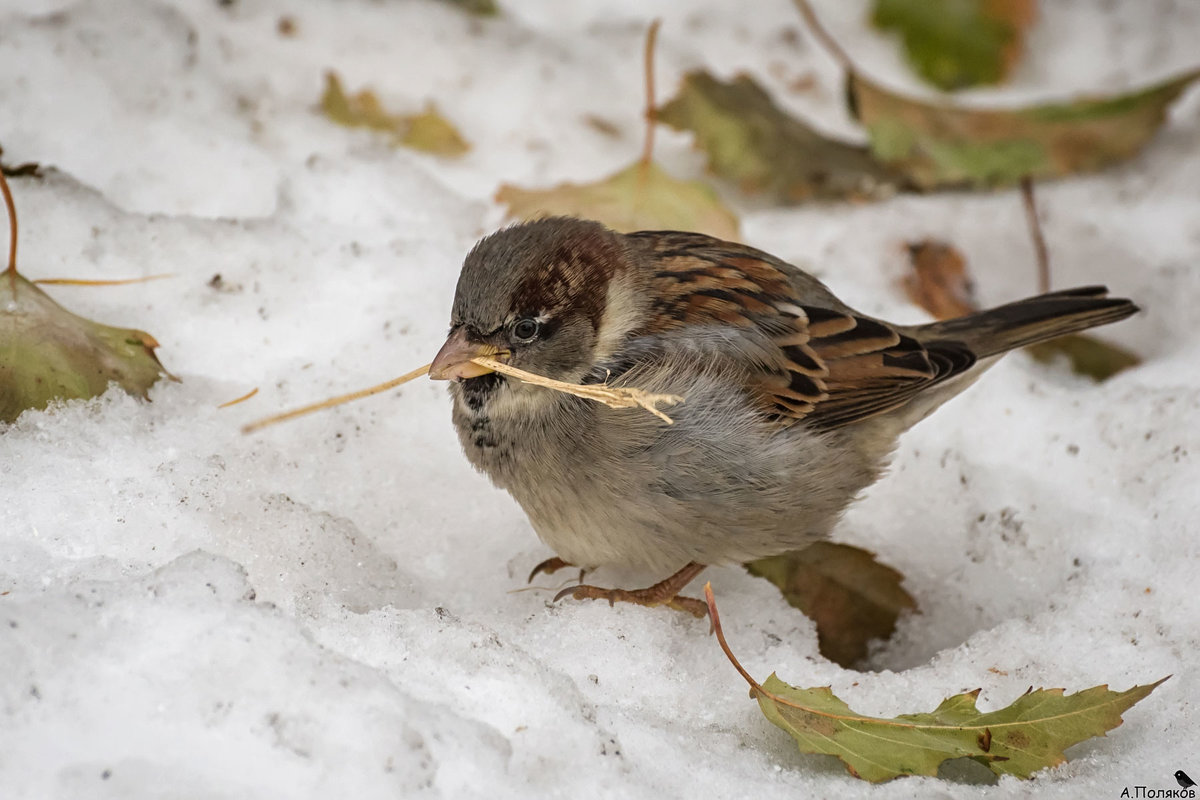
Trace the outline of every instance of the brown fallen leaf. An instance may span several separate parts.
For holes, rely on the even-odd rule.
[[[736,659],[724,635],[710,584],[704,589],[712,627],[725,656],[748,684],[765,717],[792,737],[801,752],[837,756],[852,776],[875,783],[907,776],[935,776],[945,760],[967,757],[988,767],[993,773],[1027,779],[1039,770],[1066,762],[1065,750],[1076,743],[1102,735],[1123,723],[1122,714],[1167,679],[1115,693],[1102,684],[1067,696],[1062,689],[1030,689],[1005,708],[980,713],[976,705],[979,689],[948,697],[932,712],[905,714],[888,719],[861,715],[833,693],[830,687],[798,688],[786,684],[773,673],[762,684],[755,680]]]
[[[957,248],[947,243],[931,239],[909,242],[907,247],[913,269],[902,278],[902,285],[910,300],[938,319],[948,319],[966,315],[980,309],[974,299],[974,285],[967,271],[965,258]]]
[[[957,249],[948,244],[931,240],[908,244],[913,268],[901,281],[910,300],[938,319],[947,319],[962,316],[979,310],[972,293],[973,283],[968,272],[965,259]],[[1040,362],[1049,363],[1065,355],[1073,372],[1103,381],[1124,370],[1142,363],[1140,357],[1131,351],[1086,334],[1073,334],[1026,347],[1027,351]]]
[[[331,121],[349,127],[363,127],[391,135],[393,144],[451,158],[469,151],[469,145],[454,126],[439,113],[432,102],[427,103],[424,111],[414,114],[392,114],[385,110],[376,95],[371,90],[362,90],[352,95],[346,94],[336,73],[329,71],[326,75],[326,87],[321,100],[321,109]]]
[[[829,542],[818,542],[800,551],[755,561],[745,565],[750,573],[767,579],[780,589],[789,603],[816,622],[820,654],[841,666],[849,668],[866,658],[869,641],[889,638],[894,632],[898,617],[903,611],[916,609],[916,601],[901,586],[903,575],[891,567],[879,563],[869,551],[847,545]]]
[[[907,59],[920,76],[942,90],[951,91],[981,84],[993,84],[1005,81],[1022,52],[1024,33],[1036,17],[1036,0],[875,0],[871,20],[878,29],[896,31],[901,37]]]
[[[707,154],[709,170],[749,194],[764,194],[777,203],[794,204],[812,200],[852,199],[883,199],[907,187],[907,181],[897,172],[879,163],[867,148],[833,140],[780,109],[761,86],[747,75],[738,75],[730,82],[719,81],[705,70],[687,73],[678,94],[656,112],[660,121],[676,129],[694,132],[696,146]]]

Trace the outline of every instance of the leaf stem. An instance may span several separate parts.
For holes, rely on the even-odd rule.
[[[1020,179],[1020,186],[1028,225],[1035,249],[1038,280],[1038,289],[1040,293],[1046,293],[1050,291],[1051,280],[1048,248],[1043,233],[1039,219],[1034,194],[1032,177],[1026,176]]]
[[[821,24],[809,4],[808,0],[794,0],[798,10],[813,34],[830,53],[839,64],[852,76],[858,72],[848,54],[826,29]]]
[[[644,49],[644,65],[646,100],[644,116],[646,123],[646,129],[642,154],[640,162],[644,171],[651,164],[654,146],[654,136],[657,117],[654,62],[654,56],[658,32],[662,21],[659,17],[653,21],[648,28]]]
[[[3,194],[10,224],[10,239],[7,272],[9,276],[11,289],[14,296],[16,292],[16,280],[17,276],[16,263],[18,236],[18,227],[15,203],[6,178],[0,169],[0,190]]]
[[[50,278],[36,279],[31,282],[40,285],[96,286],[121,286],[175,277],[173,273],[162,273],[143,277],[123,279],[103,279],[99,280],[66,278]]]
[[[714,596],[710,582],[706,582],[704,589],[705,599],[708,606],[709,614],[712,630],[716,637],[720,646],[731,663],[752,688],[752,692],[756,692],[777,699],[763,690],[762,686],[744,669],[732,652],[724,636]]]

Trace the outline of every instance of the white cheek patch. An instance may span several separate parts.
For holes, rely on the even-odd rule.
[[[605,360],[614,354],[628,333],[635,329],[640,323],[642,305],[630,281],[626,280],[618,273],[609,283],[604,314],[601,319],[597,333],[594,361],[599,362]]]

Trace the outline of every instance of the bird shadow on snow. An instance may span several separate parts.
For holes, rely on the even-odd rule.
[[[1101,515],[1095,508],[1078,507],[1034,474],[1019,474],[1007,466],[969,464],[955,451],[948,452],[951,473],[967,476],[961,495],[939,509],[931,507],[924,513],[876,524],[866,548],[878,551],[881,560],[904,574],[903,585],[916,600],[917,612],[904,612],[891,639],[875,642],[868,657],[856,667],[864,671],[902,671],[926,665],[943,653],[961,647],[978,633],[991,630],[1011,620],[1029,620],[1067,605],[1072,586],[1087,583],[1088,554],[1074,551],[1074,537],[1058,537],[1058,522],[1069,517],[1075,527],[1096,528]],[[851,528],[871,520],[889,520],[867,508],[851,517]],[[914,477],[910,474],[895,481],[895,492]]]

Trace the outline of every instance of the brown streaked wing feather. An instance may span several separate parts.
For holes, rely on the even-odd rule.
[[[780,359],[776,365],[766,365],[751,387],[760,395],[763,413],[785,426],[802,420],[818,428],[835,428],[896,408],[929,386],[970,367],[976,359],[966,347],[954,342],[921,343],[881,322],[855,313],[802,303],[786,270],[760,251],[697,234],[646,232],[632,235],[650,243],[656,256],[653,286],[657,324],[645,333],[658,333],[695,325],[721,324],[762,330],[780,349]]]

